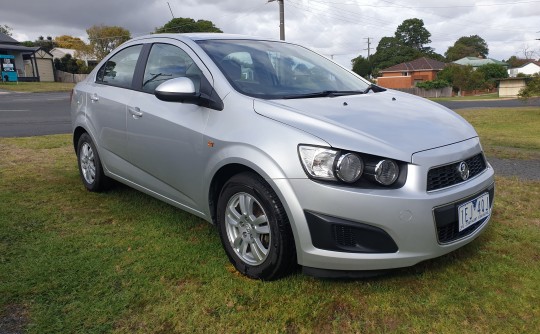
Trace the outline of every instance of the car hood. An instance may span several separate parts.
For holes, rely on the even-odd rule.
[[[297,128],[320,138],[333,147],[392,158],[404,161],[411,161],[411,157],[414,153],[463,141],[477,136],[473,127],[459,115],[436,103],[408,94],[389,90],[385,92],[335,97],[280,100],[254,100],[254,109],[258,114]]]

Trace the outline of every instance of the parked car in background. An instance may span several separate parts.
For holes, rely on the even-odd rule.
[[[285,276],[300,265],[306,274],[323,277],[370,275],[388,269],[410,266],[455,250],[472,241],[488,226],[494,198],[494,174],[483,153],[477,133],[463,118],[438,104],[410,95],[378,87],[316,53],[292,43],[225,34],[158,34],[136,38],[122,45],[102,61],[88,77],[74,88],[71,103],[73,142],[83,183],[89,191],[102,191],[114,179],[216,224],[226,254],[237,269],[249,277],[270,280]]]

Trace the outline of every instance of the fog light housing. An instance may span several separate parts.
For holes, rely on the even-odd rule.
[[[362,175],[363,170],[364,166],[363,160],[357,155],[352,153],[347,153],[339,157],[336,167],[336,174],[338,178],[342,181],[349,183],[353,183],[357,181]]]
[[[399,175],[399,168],[396,162],[388,159],[385,159],[378,162],[375,168],[375,174],[374,176],[376,181],[383,185],[387,186],[393,184],[397,179]]]

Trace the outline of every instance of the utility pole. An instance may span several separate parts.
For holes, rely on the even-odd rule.
[[[369,38],[365,38],[363,39],[367,40],[367,45],[368,45],[367,49],[363,49],[368,51],[368,55],[367,58],[369,62],[370,54],[371,46],[370,48],[371,40],[373,38],[367,37]]]
[[[371,79],[371,70],[372,72],[370,59],[371,49],[371,39],[373,38],[368,37],[363,39],[367,40],[367,49],[363,49],[365,50],[369,51],[368,52],[367,60],[369,65],[369,74],[368,74]]]
[[[174,20],[174,17],[175,19],[173,12],[169,3],[168,1],[167,3],[169,8],[172,16]]]
[[[284,0],[268,0],[268,2],[272,2],[276,1],[279,3],[280,19],[280,40],[285,40],[285,32],[284,13]]]

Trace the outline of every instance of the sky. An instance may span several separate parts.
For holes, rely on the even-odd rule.
[[[350,61],[359,55],[368,56],[368,40],[372,55],[381,37],[393,35],[397,26],[407,19],[414,18],[422,19],[425,27],[431,34],[431,46],[442,55],[459,37],[474,35],[482,37],[488,44],[490,58],[505,60],[514,55],[523,58],[523,50],[534,51],[536,60],[540,57],[540,24],[540,0],[480,0],[408,0],[285,0],[285,33],[287,41],[304,45],[350,68]],[[133,37],[149,34],[170,20],[173,16],[209,20],[226,33],[240,34],[279,39],[279,3],[266,0],[114,0],[0,0],[0,25],[6,24],[13,28],[13,37],[19,41],[34,40],[41,36],[73,35],[87,41],[86,29],[94,25],[116,25],[128,29]]]

